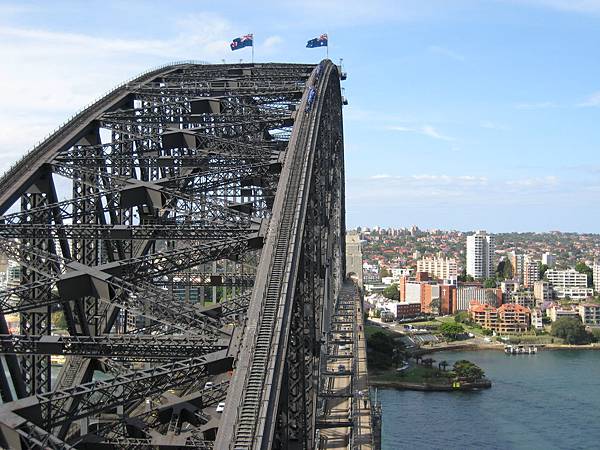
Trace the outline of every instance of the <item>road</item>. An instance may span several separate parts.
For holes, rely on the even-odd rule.
[[[371,409],[369,396],[363,316],[360,297],[353,284],[347,284],[343,287],[336,309],[329,343],[323,397],[326,399],[324,413],[320,421],[320,449],[355,449],[372,450]]]

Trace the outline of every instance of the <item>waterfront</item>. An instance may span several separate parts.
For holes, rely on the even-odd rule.
[[[451,363],[460,359],[467,359],[482,367],[493,382],[491,389],[474,392],[421,392],[387,389],[379,391],[383,412],[383,450],[414,449],[597,449],[600,438],[600,351],[540,351],[537,355],[508,355],[498,351],[439,352],[431,355],[437,362],[445,360]]]

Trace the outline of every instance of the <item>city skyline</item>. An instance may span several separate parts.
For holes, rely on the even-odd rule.
[[[600,141],[600,65],[594,57],[599,36],[600,1],[524,0],[432,2],[401,1],[347,2],[257,2],[249,9],[244,2],[230,2],[214,7],[179,0],[172,2],[166,16],[159,2],[133,2],[135,20],[119,2],[46,2],[0,2],[0,52],[3,56],[2,82],[12,87],[4,96],[0,124],[0,165],[3,170],[77,110],[117,84],[151,67],[176,59],[198,59],[212,62],[250,60],[250,49],[232,53],[228,44],[233,37],[253,32],[256,40],[256,61],[317,62],[326,55],[324,49],[305,49],[306,40],[327,32],[329,36],[329,55],[337,63],[341,57],[349,76],[345,84],[349,105],[345,108],[347,212],[349,227],[357,226],[367,217],[386,226],[403,221],[422,224],[424,228],[485,229],[492,231],[549,231],[600,232],[597,216],[588,208],[600,200],[600,162],[596,150]]]

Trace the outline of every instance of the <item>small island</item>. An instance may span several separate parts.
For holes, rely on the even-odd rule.
[[[446,361],[437,361],[432,358],[416,354],[412,356],[406,352],[401,342],[397,340],[393,333],[387,330],[367,330],[367,354],[370,377],[370,384],[373,386],[422,391],[460,391],[486,389],[492,386],[491,381],[485,377],[485,371],[475,364],[466,360],[457,361],[452,366]]]

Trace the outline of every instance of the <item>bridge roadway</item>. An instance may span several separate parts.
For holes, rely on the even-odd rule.
[[[332,320],[332,325],[324,374],[321,395],[325,403],[323,414],[318,423],[320,430],[318,449],[328,449],[373,450],[373,437],[371,425],[371,404],[369,393],[363,310],[359,293],[355,284],[348,282],[342,288]]]

